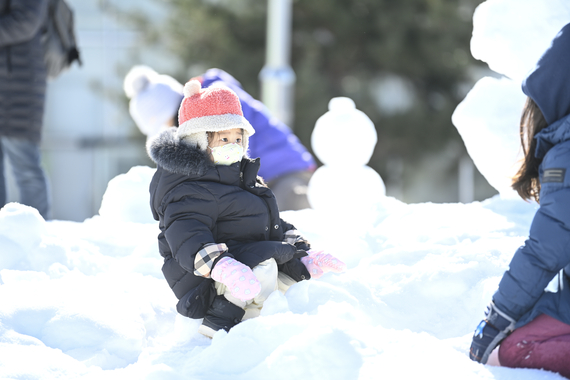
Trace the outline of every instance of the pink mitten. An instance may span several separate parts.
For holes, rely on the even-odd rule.
[[[311,278],[316,279],[320,278],[324,273],[331,272],[340,273],[346,271],[346,264],[340,260],[336,258],[330,254],[324,253],[324,251],[316,251],[312,250],[307,252],[310,255],[300,258],[301,262],[304,264],[311,275]]]
[[[260,283],[250,268],[242,263],[230,257],[224,257],[216,264],[211,274],[212,279],[227,286],[233,296],[243,301],[247,301],[252,299],[260,293],[261,289]]]

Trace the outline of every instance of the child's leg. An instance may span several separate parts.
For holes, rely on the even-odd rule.
[[[235,305],[229,301],[222,295],[217,295],[207,312],[200,327],[199,327],[198,332],[208,337],[213,338],[214,334],[219,330],[223,330],[228,331],[242,320],[243,315],[245,313],[243,309]]]
[[[244,320],[259,316],[263,304],[270,294],[278,288],[277,279],[277,265],[274,259],[271,258],[254,267],[252,271],[261,284],[261,292],[253,299],[249,301],[242,301],[232,296],[230,292],[224,284],[215,281],[215,285],[218,295],[223,295],[232,303],[246,310],[243,319]]]
[[[570,333],[570,326],[547,315],[541,314],[528,324],[516,330],[508,337],[503,341],[499,348],[499,360],[502,366],[514,368],[532,368],[543,369],[559,373],[565,377],[570,378]]]

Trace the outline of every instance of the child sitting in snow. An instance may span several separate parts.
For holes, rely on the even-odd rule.
[[[329,271],[342,272],[346,265],[329,254],[310,250],[310,244],[299,236],[294,227],[281,219],[274,195],[257,174],[260,166],[260,160],[247,158],[248,140],[256,132],[243,116],[238,96],[228,88],[218,86],[201,89],[199,81],[193,80],[185,84],[183,100],[179,112],[179,127],[168,129],[149,141],[147,148],[149,155],[158,166],[150,186],[150,203],[154,218],[159,221],[160,233],[158,237],[160,254],[164,257],[163,274],[178,299],[177,310],[181,314],[194,319],[204,318],[198,332],[210,337],[218,330],[229,330],[242,320],[257,316],[267,297],[276,289],[284,292],[294,283],[305,279],[316,278]]]

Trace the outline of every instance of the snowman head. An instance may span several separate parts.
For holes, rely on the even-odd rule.
[[[322,115],[317,121],[311,137],[311,144],[314,152],[321,162],[326,165],[346,166],[351,165],[366,165],[372,156],[377,140],[377,135],[373,122],[361,111],[356,109],[354,101],[346,97],[337,97],[331,99],[328,106],[329,111]],[[347,151],[346,147],[351,147]]]

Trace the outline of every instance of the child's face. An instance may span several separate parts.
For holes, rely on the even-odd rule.
[[[230,143],[236,143],[243,147],[243,129],[239,128],[232,129],[214,133],[209,140],[209,144],[210,148],[220,147]]]

